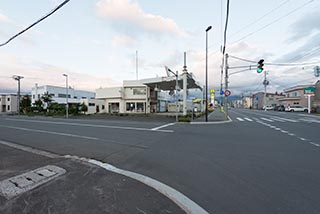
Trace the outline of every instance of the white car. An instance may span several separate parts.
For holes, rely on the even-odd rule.
[[[273,106],[269,105],[265,106],[263,106],[263,110],[273,110],[275,108]]]
[[[300,106],[287,106],[285,109],[285,111],[290,112],[306,112],[309,110],[307,108]]]

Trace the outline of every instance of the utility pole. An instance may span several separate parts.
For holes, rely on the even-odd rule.
[[[265,69],[264,74],[264,79],[263,83],[264,87],[264,97],[263,104],[265,109],[263,110],[267,111],[266,107],[267,105],[267,85],[269,85],[269,81],[267,79],[267,72]]]
[[[68,112],[69,108],[68,101],[68,75],[66,74],[64,74],[62,75],[66,77],[66,118],[68,118]]]
[[[228,90],[228,77],[229,79],[228,70],[228,54],[226,54],[225,57],[225,91]],[[225,118],[227,121],[228,117],[228,96],[225,96]]]
[[[186,61],[186,52],[184,52],[184,58],[183,75],[183,116],[186,116],[187,114],[187,83],[188,75]]]
[[[20,80],[24,78],[23,76],[15,75],[13,77],[14,80],[18,81],[18,87],[17,98],[18,96],[17,105],[17,111],[19,116],[20,112]]]

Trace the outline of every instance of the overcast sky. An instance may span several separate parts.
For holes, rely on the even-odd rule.
[[[165,75],[165,65],[174,70],[182,71],[183,61],[183,52],[187,51],[187,61],[188,71],[195,74],[198,81],[204,84],[205,62],[205,29],[211,24],[213,28],[209,33],[209,84],[211,88],[219,89],[220,75],[222,33],[225,20],[226,0],[163,0],[159,1],[141,0],[72,0],[56,13],[7,45],[0,48],[0,92],[9,90],[16,91],[17,83],[11,78],[13,74],[25,76],[21,85],[23,91],[30,91],[33,84],[65,86],[65,79],[61,74],[66,73],[70,76],[69,83],[74,88],[94,91],[96,88],[118,86],[125,80],[136,79],[135,55],[137,49],[139,61],[139,79]],[[227,39],[227,51],[230,55],[257,61],[262,58],[268,63],[296,63],[315,62],[320,60],[320,0],[230,0],[230,12]],[[46,14],[63,1],[61,0],[12,0],[8,1],[0,0],[0,43],[4,42],[10,37]],[[280,90],[293,84],[302,84],[316,82],[313,72],[314,65],[291,67],[265,66],[271,84],[267,89],[273,91]],[[263,74],[258,74],[254,70],[230,76],[230,88],[236,93],[247,93],[262,90]],[[230,66],[251,65],[253,64],[229,58]],[[239,71],[234,69],[229,72]]]

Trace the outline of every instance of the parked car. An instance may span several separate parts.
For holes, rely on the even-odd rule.
[[[278,106],[273,110],[278,111],[285,111],[285,106],[284,105],[280,105]]]
[[[307,112],[308,110],[308,109],[302,106],[287,106],[285,109],[285,111],[290,112]]]
[[[273,106],[269,105],[265,106],[264,105],[262,109],[265,110],[273,110],[275,108]]]

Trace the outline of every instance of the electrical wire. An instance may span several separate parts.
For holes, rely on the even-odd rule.
[[[66,0],[63,2],[51,11],[46,15],[42,17],[38,20],[26,28],[21,31],[10,38],[5,42],[1,44],[0,43],[0,47],[1,47],[8,44],[10,42],[27,31],[33,27],[38,24],[42,21],[50,16],[54,13],[61,8],[71,0]]]
[[[281,3],[281,4],[276,7],[272,9],[268,12],[266,13],[262,16],[250,23],[243,27],[239,30],[229,36],[229,38],[231,38],[239,33],[244,30],[256,23],[260,21],[266,17],[282,7],[289,2],[290,2],[290,0],[286,0]]]
[[[318,63],[320,63],[320,59],[319,61],[310,62],[300,63],[264,63],[265,65],[280,66],[290,66],[294,67],[308,65],[314,65]],[[246,62],[254,63],[258,63],[255,61],[251,60],[238,57],[230,55],[227,55],[231,58],[232,58]]]
[[[286,14],[265,25],[254,31],[249,33],[241,38],[233,42],[234,43],[240,42],[241,41],[249,37],[250,36],[254,35],[256,33],[261,31],[275,23],[283,19],[284,18],[285,18],[299,10],[303,8],[314,1],[315,0],[311,0],[303,4]]]

